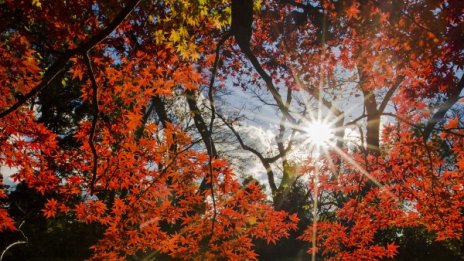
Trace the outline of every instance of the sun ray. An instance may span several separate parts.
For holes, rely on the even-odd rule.
[[[317,232],[318,212],[317,214],[318,208],[318,192],[319,194],[318,188],[319,166],[316,162],[315,167],[314,188],[314,194],[313,215],[313,224],[312,231],[313,229],[312,238],[312,243],[313,241],[312,248],[312,259],[315,261],[317,241],[316,243],[317,237]]]
[[[379,182],[376,178],[371,175],[351,157],[348,155],[342,150],[336,147],[332,148],[345,160],[359,171],[360,171],[360,173],[366,177],[371,181],[378,187],[383,190],[390,196],[395,199],[397,199],[397,198],[393,193],[386,189],[384,185]]]
[[[370,180],[377,186],[380,188],[384,187],[383,186],[380,182],[371,175],[360,165],[352,158],[348,155],[342,150],[338,148],[334,148],[334,149],[340,156],[354,167]]]
[[[306,135],[310,142],[317,147],[325,147],[329,146],[334,136],[333,132],[332,127],[325,122],[323,121],[312,121],[314,122],[310,122],[306,125],[308,125],[305,129]]]
[[[328,150],[324,148],[322,151],[325,159],[327,159],[328,165],[329,165],[329,169],[334,172],[336,172],[336,167],[332,158],[331,155],[330,155]]]

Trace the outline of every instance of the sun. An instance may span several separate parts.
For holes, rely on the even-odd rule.
[[[305,129],[306,135],[308,136],[309,142],[315,146],[320,147],[328,147],[332,145],[334,141],[334,131],[332,127],[329,123],[322,121],[312,121],[314,122],[309,122]]]

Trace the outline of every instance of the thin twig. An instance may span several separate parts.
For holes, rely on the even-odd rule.
[[[4,257],[4,256],[8,250],[17,245],[22,244],[27,244],[27,241],[24,241],[20,240],[22,241],[17,241],[12,243],[5,248],[2,253],[0,257],[0,261],[2,261]]]
[[[2,261],[4,257],[8,250],[17,245],[22,244],[27,244],[29,240],[28,239],[28,238],[21,229],[21,227],[25,224],[25,220],[24,219],[18,227],[18,231],[21,233],[25,240],[19,240],[10,244],[3,250],[1,255],[0,256],[0,261]]]
[[[259,152],[255,149],[245,144],[238,132],[235,129],[223,116],[218,113],[216,113],[216,114],[232,132],[235,136],[239,143],[242,149],[246,150],[252,153],[259,158],[265,169],[268,177],[268,180],[271,190],[273,193],[277,191],[277,187],[274,180],[274,174],[271,168],[270,164],[278,159],[283,156],[280,152],[278,155],[271,158],[266,158]],[[285,152],[289,150],[291,146],[288,146]]]
[[[435,32],[427,27],[423,25],[416,21],[414,17],[413,17],[409,14],[404,11],[400,11],[402,12],[400,13],[409,19],[416,25],[422,29],[430,33],[437,38],[436,32]]]
[[[427,131],[426,127],[421,126],[413,123],[399,116],[392,113],[383,113],[380,115],[390,116],[395,118],[402,122],[415,128],[421,131],[424,136],[425,134],[423,133]],[[431,130],[441,131],[447,133],[457,136],[462,137],[464,137],[464,135],[457,133],[456,133],[449,129],[440,128],[436,128],[434,126]]]
[[[209,160],[210,184],[210,188],[213,206],[213,217],[211,231],[211,237],[214,233],[214,229],[217,215],[216,201],[214,191],[214,177],[213,173],[212,160],[216,155],[213,155],[212,146],[212,140],[213,128],[215,117],[215,110],[213,93],[214,83],[217,72],[219,62],[220,58],[220,49],[226,40],[231,36],[230,32],[227,32],[218,43],[215,52],[215,60],[213,66],[211,78],[208,92],[208,96],[211,109],[211,117],[209,127],[209,144],[210,142]]]

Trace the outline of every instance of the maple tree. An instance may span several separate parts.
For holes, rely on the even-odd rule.
[[[24,224],[35,226],[18,195],[26,187],[34,192],[34,198],[41,198],[30,211],[54,221],[77,222],[96,233],[90,240],[91,258],[108,260],[143,259],[243,260],[310,257],[325,260],[378,260],[404,257],[410,234],[426,237],[456,258],[464,256],[462,247],[464,216],[464,137],[462,103],[464,56],[464,2],[431,0],[413,1],[287,1],[216,0],[180,1],[56,1],[42,0],[22,1],[0,0],[0,167],[9,169],[18,191],[1,189],[0,233],[21,233],[25,240],[9,242],[2,251],[2,258],[29,241],[21,229]],[[255,147],[243,131],[253,115],[245,108],[237,113],[219,97],[222,91],[232,90],[243,94],[249,104],[269,108],[275,119],[266,120],[274,137],[268,148]],[[305,144],[307,124],[329,121],[333,128],[333,140],[317,144]],[[243,176],[256,175],[240,168],[239,157],[229,152],[235,148],[256,158],[266,176],[263,180]]]

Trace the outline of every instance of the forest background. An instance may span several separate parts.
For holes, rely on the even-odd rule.
[[[464,256],[464,112],[463,108],[464,28],[464,0],[360,0],[342,1],[240,0],[152,1],[34,0],[28,1],[0,0],[0,170],[2,174],[0,197],[0,260],[309,260],[462,260]]]

